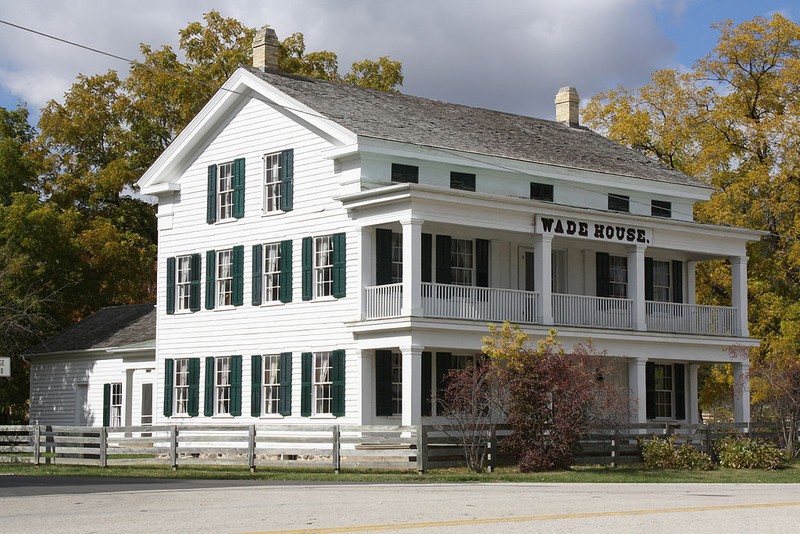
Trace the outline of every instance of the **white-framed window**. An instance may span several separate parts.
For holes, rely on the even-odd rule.
[[[280,286],[281,270],[280,243],[272,243],[263,245],[263,250],[264,280],[263,284],[264,292],[264,302],[276,302],[280,300]]]
[[[671,302],[672,298],[672,292],[671,261],[653,260],[652,274],[653,278],[653,300],[659,302]]]
[[[173,413],[177,415],[188,415],[189,389],[189,359],[174,359],[174,409]]]
[[[215,415],[225,414],[229,414],[231,406],[231,357],[217,357],[215,360],[214,394],[215,410]]]
[[[190,310],[191,294],[191,266],[192,260],[191,256],[179,256],[176,260],[176,306],[177,310]]]
[[[262,413],[269,414],[279,414],[280,390],[280,354],[263,355],[263,370],[264,374],[263,381],[263,405]]]
[[[332,396],[333,392],[332,373],[332,352],[320,352],[313,354],[313,367],[312,402],[315,414],[332,414]]]
[[[281,157],[280,153],[269,154],[264,156],[264,212],[268,213],[281,211]]]
[[[217,302],[218,306],[229,306],[233,305],[233,271],[232,264],[233,258],[232,249],[222,250],[217,252],[217,275],[216,279],[217,291]]]
[[[217,204],[218,208],[217,219],[219,221],[231,218],[233,217],[233,190],[234,162],[230,162],[218,165],[217,180]]]
[[[391,358],[391,385],[392,395],[391,402],[393,415],[402,415],[402,355],[399,353],[392,353]]]
[[[314,237],[314,262],[313,266],[314,280],[314,297],[320,297],[329,296],[333,294],[333,236]]]
[[[459,239],[453,238],[451,241],[451,283],[457,285],[472,286],[474,279],[474,241],[466,239]]]
[[[402,234],[393,232],[392,235],[392,256],[391,277],[392,275],[391,283],[402,283],[403,266],[403,257]]]
[[[627,285],[628,279],[627,258],[622,256],[609,256],[609,296],[616,298],[627,298]]]
[[[655,416],[658,418],[673,418],[674,409],[674,369],[672,364],[655,364],[654,369],[655,383],[654,381],[655,398]]]
[[[122,389],[122,383],[111,383],[110,412],[110,426],[114,427],[118,427],[122,426],[122,404],[123,400]]]

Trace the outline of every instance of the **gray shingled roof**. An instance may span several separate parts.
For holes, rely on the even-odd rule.
[[[350,85],[275,73],[267,73],[248,66],[250,71],[285,93],[360,136],[532,162],[674,183],[703,186],[701,182],[582,127],[570,127],[557,122],[405,95],[357,87]]]
[[[156,310],[153,303],[102,308],[96,313],[69,327],[38,345],[26,351],[26,355],[40,355],[58,352],[116,348],[144,343],[155,340],[156,324]]]

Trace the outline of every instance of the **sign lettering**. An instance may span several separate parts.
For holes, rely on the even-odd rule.
[[[558,235],[594,240],[609,241],[620,243],[637,244],[650,244],[650,230],[617,224],[610,224],[555,217],[537,216],[536,223],[536,233]]]
[[[11,377],[11,357],[0,357],[0,377]]]

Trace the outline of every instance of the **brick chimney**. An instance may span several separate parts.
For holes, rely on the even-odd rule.
[[[579,107],[580,99],[577,90],[573,87],[561,87],[555,97],[556,113],[556,121],[560,122],[572,127],[577,127],[579,124]]]
[[[274,30],[268,26],[264,26],[257,31],[253,41],[253,67],[263,71],[269,71],[278,72],[278,50],[279,42],[276,34]]]

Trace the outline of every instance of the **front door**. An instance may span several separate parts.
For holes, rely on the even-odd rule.
[[[152,425],[153,419],[153,383],[141,383],[141,426],[148,426]]]

